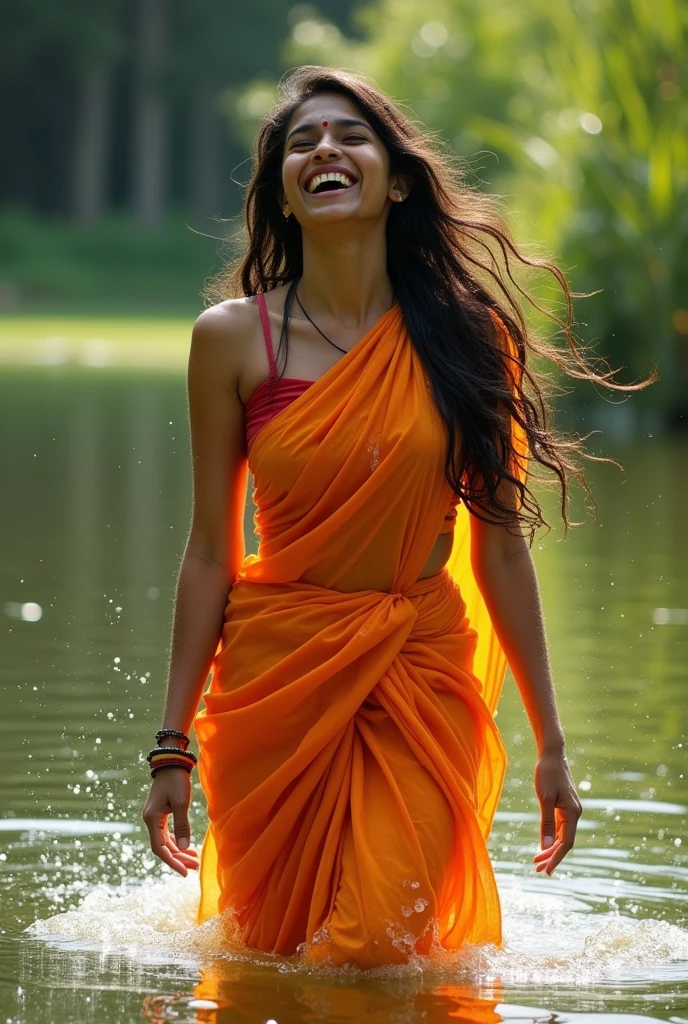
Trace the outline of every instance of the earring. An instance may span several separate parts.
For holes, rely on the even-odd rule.
[[[401,192],[397,191],[396,190],[396,195],[398,200],[402,200],[403,199],[403,195]]]

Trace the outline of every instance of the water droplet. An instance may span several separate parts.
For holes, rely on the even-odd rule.
[[[42,609],[40,605],[34,602],[5,602],[4,607],[4,611],[7,616],[29,622],[37,622],[42,616]]]
[[[27,621],[34,622],[39,620],[42,616],[42,609],[40,605],[34,602],[26,602],[21,607],[21,617],[23,621]]]

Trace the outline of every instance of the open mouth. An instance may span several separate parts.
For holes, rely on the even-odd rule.
[[[336,172],[332,174],[316,175],[306,187],[305,191],[310,195],[316,196],[320,195],[342,193],[351,189],[358,183],[355,180],[347,175]]]

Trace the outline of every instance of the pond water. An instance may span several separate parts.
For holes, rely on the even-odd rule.
[[[584,807],[575,848],[550,878],[536,874],[531,861],[539,840],[539,811],[532,784],[535,748],[517,689],[509,673],[497,716],[511,762],[490,845],[503,907],[506,949],[480,948],[375,972],[304,970],[297,961],[222,949],[213,923],[194,928],[197,877],[179,878],[154,860],[145,841],[139,813],[149,780],[143,756],[160,724],[175,578],[189,525],[190,485],[184,378],[177,373],[142,373],[61,366],[37,369],[5,368],[0,377],[2,501],[0,505],[0,612],[2,616],[0,756],[0,1020],[20,1024],[151,1021],[207,1022],[372,1022],[509,1021],[688,1020],[688,798],[686,680],[688,664],[687,441],[647,436],[628,443],[606,441],[603,452],[620,460],[626,471],[595,463],[587,470],[601,513],[564,537],[557,520],[557,494],[543,494],[554,529],[534,544],[554,675],[572,769]],[[203,837],[203,795],[195,788],[193,825],[196,843]],[[246,518],[248,543],[255,549],[249,509]]]

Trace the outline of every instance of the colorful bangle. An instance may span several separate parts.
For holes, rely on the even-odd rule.
[[[183,751],[176,747],[157,747],[148,752],[147,758],[151,771],[151,775],[154,779],[157,771],[163,768],[174,767],[181,768],[190,773],[196,764],[197,760],[196,755],[189,751]]]
[[[185,743],[185,749],[188,748],[190,741],[187,735],[180,731],[168,728],[163,728],[155,734],[156,743],[160,744],[162,740],[168,737],[177,738],[183,740]]]
[[[155,747],[150,750],[146,758],[150,764],[156,756],[161,754],[177,756],[189,761],[194,765],[197,763],[197,756],[191,751],[183,751],[176,747]]]

